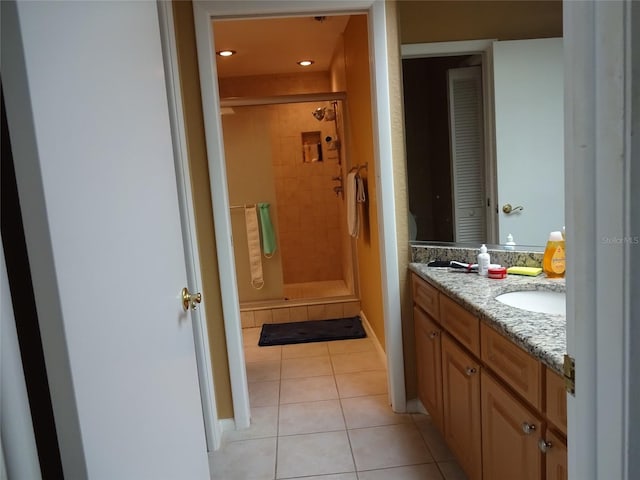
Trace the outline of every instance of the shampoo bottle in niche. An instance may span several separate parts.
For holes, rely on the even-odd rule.
[[[565,243],[561,231],[555,231],[550,233],[549,239],[547,243],[543,259],[543,270],[548,278],[560,278],[564,277],[566,268],[565,255]]]
[[[488,276],[488,271],[490,264],[490,256],[487,252],[486,244],[483,244],[480,248],[480,252],[477,257],[478,270],[478,274],[482,276]]]

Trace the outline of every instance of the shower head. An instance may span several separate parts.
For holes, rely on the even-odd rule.
[[[336,114],[334,109],[329,108],[325,107],[318,107],[312,114],[318,121],[322,121],[323,119],[327,121],[331,121],[335,119]]]
[[[318,107],[314,112],[313,110],[312,114],[318,121],[322,121],[324,119],[326,112],[326,107]]]

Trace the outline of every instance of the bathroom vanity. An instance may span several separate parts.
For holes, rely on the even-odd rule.
[[[453,272],[446,268],[432,268],[414,262],[410,264],[417,357],[418,396],[470,480],[555,480],[567,478],[566,421],[566,389],[562,374],[563,358],[566,351],[566,315],[531,312],[502,303],[494,298],[506,292],[538,290],[564,292],[564,280],[510,276],[501,280],[494,280],[471,273]]]

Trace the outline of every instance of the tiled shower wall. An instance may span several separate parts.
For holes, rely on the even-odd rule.
[[[330,106],[329,102],[300,103],[272,106],[272,154],[281,250],[282,256],[283,279],[285,284],[343,279],[341,244],[340,209],[344,207],[342,197],[335,194],[332,188],[339,183],[332,181],[332,177],[340,175],[337,152],[329,150],[323,138],[335,135],[334,121],[317,121],[311,114],[317,107]],[[321,131],[323,155],[323,162],[303,163],[302,132]]]

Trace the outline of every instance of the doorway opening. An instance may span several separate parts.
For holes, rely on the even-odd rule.
[[[416,241],[469,242],[495,243],[498,229],[496,207],[496,169],[492,46],[494,39],[401,45],[402,58],[407,156],[409,210],[409,222]],[[420,136],[432,139],[433,145],[424,141]],[[429,103],[428,89],[435,91]]]
[[[403,59],[403,80],[410,224],[412,228],[410,240],[427,240],[447,242],[485,242],[487,237],[487,209],[486,164],[484,147],[482,55],[474,54],[412,58]]]

